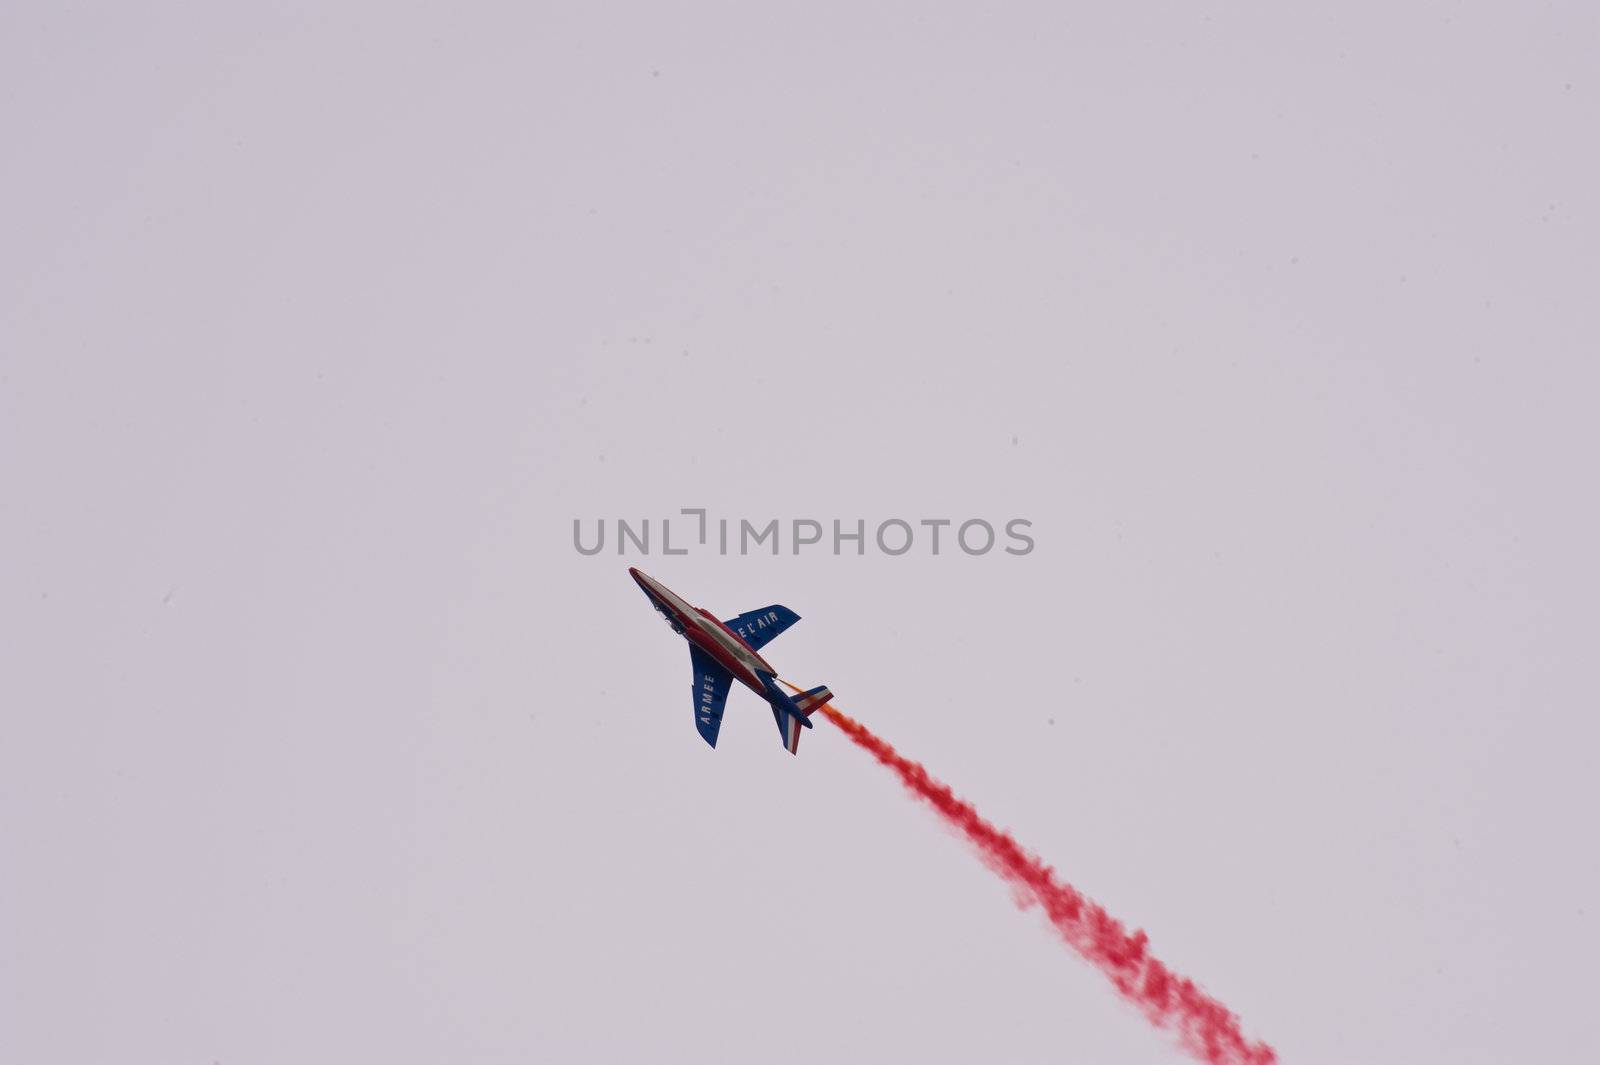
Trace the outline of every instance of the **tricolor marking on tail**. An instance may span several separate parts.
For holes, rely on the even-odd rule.
[[[798,718],[791,714],[785,714],[784,718],[783,727],[785,746],[791,754],[797,754],[798,744],[802,730],[802,726]]]
[[[824,685],[809,690],[795,697],[794,704],[799,711],[808,716],[828,702],[833,698],[833,693]]]

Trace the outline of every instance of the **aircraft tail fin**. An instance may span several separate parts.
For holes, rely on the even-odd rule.
[[[779,684],[774,676],[762,673],[761,677],[784,745],[791,753],[797,753],[800,731],[814,726],[807,716],[831,697],[831,693],[824,687],[805,693],[803,697],[798,699],[788,694]]]
[[[823,685],[809,690],[794,698],[793,702],[798,710],[807,717],[833,699],[833,694],[827,686]]]

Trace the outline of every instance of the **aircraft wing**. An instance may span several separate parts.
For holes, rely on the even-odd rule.
[[[769,606],[746,612],[724,622],[727,627],[739,636],[753,649],[758,651],[800,619],[799,615],[778,603]]]
[[[696,646],[690,643],[690,652],[694,675],[693,687],[697,730],[710,746],[715,747],[732,678],[729,672]]]

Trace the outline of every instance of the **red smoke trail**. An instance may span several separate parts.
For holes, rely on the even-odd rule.
[[[949,787],[932,778],[924,767],[901,756],[886,742],[831,705],[823,705],[821,711],[851,739],[897,773],[908,790],[931,805],[952,826],[958,829],[977,849],[986,863],[1016,888],[1021,906],[1036,899],[1063,940],[1103,972],[1123,996],[1135,1004],[1155,1026],[1175,1032],[1182,1047],[1210,1065],[1273,1065],[1278,1059],[1270,1045],[1247,1042],[1233,1013],[1186,978],[1176,975],[1148,953],[1145,932],[1128,933],[1123,925],[1073,887],[1056,879],[1054,872],[1005,833],[984,820],[971,805],[955,796]]]

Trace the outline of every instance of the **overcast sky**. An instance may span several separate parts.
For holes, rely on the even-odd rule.
[[[824,722],[789,756],[757,697],[735,690],[714,752],[694,732],[688,655],[625,574],[634,563],[721,616],[780,602],[804,616],[767,654],[797,684],[819,684],[1132,926],[1293,1062],[1590,1062],[1597,920],[1595,635],[1600,125],[1594,5],[1358,4],[638,5],[50,4],[11,0],[0,22],[0,1060],[35,1065],[636,1062],[1163,1063],[1183,1058],[882,770]],[[801,552],[661,555],[660,520],[687,507],[734,521],[1030,520],[1031,554]],[[652,521],[651,552],[576,552],[572,522]]]

